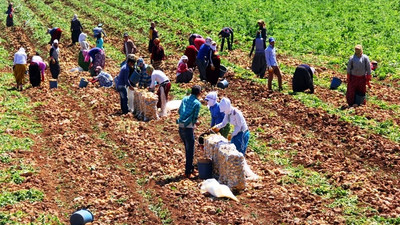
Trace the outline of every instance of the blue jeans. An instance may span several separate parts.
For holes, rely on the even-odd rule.
[[[179,134],[185,146],[186,159],[185,170],[185,174],[187,174],[187,175],[192,173],[194,169],[193,163],[194,151],[194,146],[195,142],[194,135],[194,129],[192,128],[185,128],[179,127]]]
[[[125,85],[118,85],[117,87],[117,91],[118,91],[120,95],[120,99],[121,109],[123,114],[127,114],[129,112],[128,108],[128,104],[127,91]]]
[[[245,154],[248,144],[250,136],[250,132],[248,130],[245,132],[240,132],[231,139],[231,143],[233,143],[238,151],[241,152],[245,157]]]

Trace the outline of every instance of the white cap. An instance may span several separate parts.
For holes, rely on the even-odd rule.
[[[53,44],[57,44],[56,43],[58,44],[58,40],[56,38],[53,42]]]

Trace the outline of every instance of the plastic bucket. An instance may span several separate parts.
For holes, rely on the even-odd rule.
[[[202,179],[207,179],[212,178],[212,161],[210,160],[199,160],[198,163],[199,178]]]
[[[136,85],[139,81],[141,75],[136,71],[136,68],[135,71],[130,75],[129,80],[131,84],[131,85],[136,86]]]
[[[221,65],[220,66],[220,70],[219,77],[221,77],[222,78],[227,71],[227,68],[225,66]]]
[[[366,96],[365,95],[365,94],[360,93],[356,93],[355,96],[355,101],[354,103],[358,105],[359,105],[363,104]]]
[[[225,78],[224,80],[220,81],[217,83],[217,87],[222,88],[220,89],[224,89],[228,87],[229,83]]]
[[[57,88],[58,87],[58,83],[56,79],[50,79],[49,82],[50,88]]]
[[[84,78],[81,78],[79,85],[80,88],[88,87],[87,86],[89,82]]]
[[[330,89],[336,89],[340,86],[342,82],[339,78],[335,77],[333,77],[331,82]]]
[[[88,210],[84,209],[82,209],[73,213],[70,218],[70,224],[73,225],[83,225],[89,222],[93,222],[94,218],[93,214]]]

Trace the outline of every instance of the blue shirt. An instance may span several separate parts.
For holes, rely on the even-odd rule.
[[[123,67],[122,65],[120,72],[118,76],[117,82],[117,86],[121,85],[126,86],[130,86],[129,81],[130,69],[128,65],[126,63]]]
[[[146,65],[142,67],[138,67],[140,68],[140,70],[139,87],[143,87],[146,88],[150,86],[151,82],[151,75],[147,74],[146,69],[147,65]]]
[[[111,87],[113,84],[113,80],[111,76],[111,75],[105,72],[102,71],[94,78],[99,80],[99,83],[101,87]]]
[[[277,66],[278,64],[276,58],[276,51],[274,47],[270,45],[266,48],[265,53],[265,55],[266,59],[267,67],[272,66]]]
[[[211,47],[205,44],[203,44],[200,48],[197,55],[197,59],[202,59],[206,58],[206,59],[208,62],[211,58]]]
[[[224,118],[225,114],[222,112],[220,112],[220,110],[219,103],[216,103],[216,104],[210,107],[209,108],[211,115],[211,127],[222,122]]]
[[[200,109],[201,104],[195,95],[192,95],[184,97],[178,111],[180,116],[178,120],[177,119],[177,123],[181,123],[186,127],[190,125],[194,125],[197,122],[198,116]]]

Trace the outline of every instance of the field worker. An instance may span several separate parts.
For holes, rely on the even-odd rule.
[[[195,126],[199,126],[201,124],[198,120],[199,113],[201,104],[198,100],[201,94],[201,87],[198,85],[194,85],[191,91],[191,95],[184,97],[178,111],[179,117],[177,121],[179,128],[179,133],[180,137],[184,144],[185,148],[185,154],[186,158],[185,165],[185,177],[190,178],[194,171],[193,161],[194,153],[195,142],[194,131]]]
[[[129,78],[130,74],[132,74],[134,70],[134,68],[136,61],[135,57],[132,53],[131,55],[128,55],[127,63],[121,67],[121,69],[117,79],[116,80],[116,88],[119,93],[120,97],[120,102],[122,113],[123,114],[127,114],[129,111],[128,106],[127,87],[130,87]]]
[[[108,36],[106,34],[102,27],[104,25],[100,23],[96,26],[98,27],[93,28],[93,37],[97,38],[96,37],[99,35],[97,34],[103,34],[105,38],[106,37]]]
[[[159,86],[157,93],[158,97],[157,108],[161,108],[161,112],[160,116],[165,116],[166,114],[166,105],[168,100],[168,96],[171,86],[170,80],[169,79],[166,75],[165,73],[160,70],[154,70],[154,68],[149,66],[147,69],[148,74],[151,74],[151,83],[149,89],[153,91],[155,87],[156,83],[156,81]]]
[[[206,40],[204,38],[200,37],[199,38],[195,38],[194,41],[194,45],[197,50],[198,51],[201,47],[204,43],[205,45]]]
[[[43,57],[41,57],[39,52],[36,52],[34,56],[32,57],[31,61],[34,62],[44,62],[42,58]]]
[[[268,90],[272,92],[272,85],[273,75],[275,74],[278,78],[279,91],[282,91],[282,77],[281,73],[276,57],[276,48],[274,47],[275,43],[275,41],[273,37],[269,37],[269,45],[265,50],[265,54],[266,62],[268,70]]]
[[[154,45],[152,51],[151,57],[150,57],[152,65],[155,70],[162,70],[162,68],[163,60],[165,59],[165,55],[164,50],[161,44],[160,43],[160,39],[156,38],[154,41]]]
[[[244,155],[245,155],[249,140],[250,136],[250,131],[249,133],[248,127],[241,111],[231,106],[231,101],[227,98],[223,98],[220,103],[220,111],[225,113],[224,118],[222,122],[216,125],[211,128],[214,132],[218,132],[221,128],[225,127],[229,123],[234,126],[234,130],[232,134],[228,135],[227,139],[236,146],[236,149]]]
[[[139,84],[138,84],[140,88],[147,88],[150,86],[151,82],[151,74],[147,73],[147,69],[148,65],[146,64],[145,63],[143,58],[139,58],[137,61],[137,68],[138,68],[140,72]]]
[[[266,45],[267,36],[266,25],[264,21],[262,20],[258,20],[257,25],[258,23],[258,28],[261,33],[261,38],[263,39],[264,43],[264,50],[267,46]]]
[[[208,83],[209,81],[211,85],[214,86],[218,83],[220,71],[220,57],[217,50],[217,46],[215,41],[213,41],[211,45],[211,50],[212,54],[210,60],[206,69],[206,79]]]
[[[104,38],[103,40],[101,33],[98,33],[96,37],[96,47],[99,48],[104,49],[103,46],[104,42]]]
[[[206,80],[206,70],[207,66],[211,59],[212,53],[211,47],[212,41],[213,40],[209,37],[207,37],[204,44],[200,47],[196,60],[196,63],[198,67],[200,74],[200,80]],[[212,67],[215,67],[213,66],[215,65],[211,64]]]
[[[206,96],[204,100],[207,102],[207,105],[210,111],[211,117],[211,122],[210,127],[213,127],[218,124],[222,123],[223,120],[225,115],[224,112],[221,112],[220,109],[217,92],[209,92]],[[230,130],[230,126],[228,123],[226,126],[219,130],[220,134],[226,138],[227,137]]]
[[[375,72],[378,66],[378,62],[374,60],[372,61],[371,62],[371,75],[374,77],[376,77],[376,72]],[[369,86],[371,89],[370,85]]]
[[[124,33],[124,41],[122,50],[126,57],[128,57],[129,54],[136,54],[137,50],[137,49],[134,43],[129,37],[128,33]]]
[[[292,86],[293,92],[303,92],[308,89],[310,90],[310,93],[314,93],[313,76],[315,72],[315,69],[306,64],[302,64],[296,67],[296,69],[292,79]]]
[[[149,44],[148,49],[149,53],[152,53],[153,48],[154,44],[154,40],[159,37],[158,34],[158,32],[156,28],[155,29],[156,25],[155,22],[151,22],[151,24],[149,30]]]
[[[78,19],[76,13],[73,17],[73,19],[71,21],[70,32],[71,30],[71,38],[72,42],[71,46],[75,44],[75,43],[79,41],[79,37],[82,32],[83,28],[79,20]]]
[[[177,73],[176,82],[179,83],[188,83],[192,80],[193,76],[193,71],[190,67],[189,69],[187,64],[188,60],[188,57],[185,55],[183,55],[179,61],[177,65]]]
[[[88,51],[89,49],[89,45],[87,41],[86,40],[87,36],[86,34],[82,32],[79,36],[80,50],[78,58],[78,64],[83,70],[84,71],[88,71],[89,69],[90,62],[85,62],[85,58],[83,54],[84,51]]]
[[[185,55],[188,57],[188,63],[187,61],[188,68],[194,69],[196,65],[196,59],[198,52],[195,46],[194,45],[190,45],[186,47],[184,54]]]
[[[49,33],[51,36],[51,41],[50,39],[49,44],[53,44],[54,42],[54,40],[56,40],[60,41],[61,35],[63,31],[59,28],[57,27],[53,27],[55,28],[48,28],[47,33]]]
[[[267,66],[266,65],[265,53],[264,52],[265,48],[265,44],[263,39],[261,36],[261,31],[257,31],[257,36],[253,41],[253,43],[252,48],[249,56],[250,58],[252,54],[255,47],[255,54],[253,59],[251,68],[252,70],[258,77],[263,78],[265,74]]]
[[[232,50],[233,38],[233,29],[229,27],[225,27],[219,32],[218,36],[222,37],[221,50],[219,51],[223,51],[223,50],[225,39],[227,39],[228,49],[228,50]]]
[[[354,106],[355,102],[355,96],[357,92],[360,95],[365,95],[366,91],[366,85],[370,85],[369,83],[371,79],[371,67],[369,59],[367,55],[363,54],[363,50],[361,45],[355,45],[355,51],[354,55],[350,57],[347,67],[347,86],[346,99],[349,106]],[[364,102],[365,105],[365,99]]]
[[[60,68],[59,61],[60,51],[58,43],[58,39],[54,40],[52,47],[50,50],[50,55],[49,53],[50,59],[49,65],[51,74],[53,79],[58,79],[60,72]]]
[[[22,47],[14,54],[13,69],[13,73],[16,80],[17,86],[17,90],[22,91],[23,87],[23,83],[24,75],[26,74],[27,66],[27,55],[24,48]]]
[[[96,75],[95,70],[96,67],[99,66],[102,68],[104,68],[105,64],[105,54],[103,49],[96,47],[94,48],[93,48],[88,51],[83,51],[83,56],[85,57],[84,61],[86,62],[90,62],[89,69],[91,76],[95,76]]]
[[[8,8],[6,12],[7,16],[6,21],[6,26],[9,27],[13,26],[13,11],[14,13],[13,3],[9,3]]]
[[[194,45],[194,40],[197,38],[203,38],[201,35],[197,34],[191,34],[189,37],[189,45]]]
[[[41,82],[45,81],[44,80],[44,73],[47,66],[46,65],[43,61],[35,61],[32,59],[29,66],[29,80],[32,86],[32,87],[36,87],[40,86]]]
[[[96,83],[94,82],[99,82],[100,86],[103,87],[112,87],[113,83],[113,79],[111,75],[110,74],[103,71],[101,66],[97,66],[95,70],[96,74],[96,76],[89,82]]]

